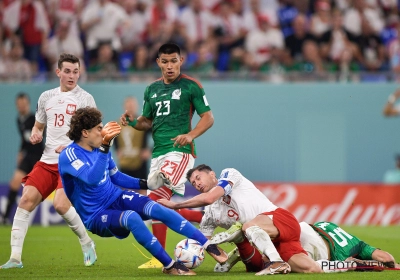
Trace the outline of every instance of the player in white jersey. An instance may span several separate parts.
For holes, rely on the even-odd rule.
[[[94,243],[88,235],[84,226],[79,216],[65,194],[58,171],[58,161],[59,153],[72,142],[66,135],[69,129],[70,119],[77,109],[85,107],[96,107],[93,97],[77,85],[80,72],[80,63],[78,58],[70,54],[61,54],[58,63],[56,73],[60,80],[60,87],[46,91],[40,95],[35,116],[36,120],[30,138],[32,144],[42,143],[44,130],[47,125],[45,149],[41,158],[35,165],[33,170],[22,180],[24,187],[21,199],[14,217],[11,234],[11,253],[10,260],[0,267],[0,269],[19,268],[23,267],[21,259],[24,240],[28,229],[30,215],[35,208],[56,189],[53,204],[56,210],[63,218],[72,230],[78,236],[83,252],[85,266],[93,265],[97,258]]]
[[[218,180],[214,171],[208,166],[203,164],[191,169],[187,174],[187,180],[202,193],[186,201],[176,203],[162,199],[157,202],[173,209],[190,208],[210,205],[207,209],[200,228],[206,236],[211,236],[216,226],[227,228],[238,222],[243,223],[242,230],[247,238],[237,242],[237,246],[248,271],[259,271],[256,275],[287,273],[291,271],[300,272],[322,272],[321,268],[309,257],[300,244],[300,227],[296,218],[289,212],[276,206],[236,169],[230,168],[224,169]],[[250,245],[249,241],[261,252],[271,260],[264,266],[261,255]]]

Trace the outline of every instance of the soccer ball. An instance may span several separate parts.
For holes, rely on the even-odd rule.
[[[197,241],[192,239],[184,239],[177,244],[174,251],[175,259],[176,261],[181,263],[190,269],[193,269],[201,265],[204,260],[205,256],[204,249],[202,245]]]

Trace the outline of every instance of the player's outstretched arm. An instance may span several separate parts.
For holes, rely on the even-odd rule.
[[[138,130],[144,131],[150,129],[152,126],[152,120],[147,118],[143,116],[139,116],[138,118],[134,119],[134,117],[126,111],[125,112],[125,113],[121,115],[120,120],[121,124],[124,126],[125,126],[129,125]]]
[[[46,125],[37,121],[35,121],[35,123],[32,129],[30,138],[30,142],[34,145],[42,142],[43,138],[43,134],[45,126]]]
[[[191,208],[206,206],[211,204],[218,200],[218,199],[224,195],[224,191],[223,188],[217,186],[210,190],[209,192],[200,194],[188,200],[182,202],[178,202],[176,203],[165,199],[161,199],[157,201],[159,203],[167,207],[172,209]]]

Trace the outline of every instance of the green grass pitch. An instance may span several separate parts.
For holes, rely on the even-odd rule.
[[[151,255],[137,244],[132,236],[122,240],[114,238],[102,238],[92,235],[97,247],[98,260],[93,267],[84,267],[82,253],[76,237],[67,226],[53,226],[45,228],[34,226],[29,229],[25,242],[23,254],[24,269],[0,270],[0,279],[135,279],[170,279],[175,276],[163,275],[159,269],[137,269],[139,265],[145,262],[146,258],[140,254],[133,244],[137,245],[147,256]],[[390,252],[396,260],[400,260],[400,226],[384,227],[342,227],[371,245]],[[400,279],[400,271],[384,271],[382,272],[353,272],[330,274],[321,274],[307,275],[297,274],[266,276],[283,279],[331,279]],[[195,270],[197,274],[196,279],[227,279],[234,280],[255,278],[254,273],[244,273],[244,265],[240,262],[228,273],[213,273],[214,262],[207,254],[204,263]],[[0,226],[0,263],[8,261],[10,250],[10,226]],[[167,251],[172,256],[174,247],[183,237],[169,230],[167,242]],[[221,246],[228,252],[233,245],[228,244]]]

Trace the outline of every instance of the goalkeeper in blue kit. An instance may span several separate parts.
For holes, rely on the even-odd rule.
[[[196,228],[176,212],[161,205],[133,191],[137,189],[148,189],[146,180],[131,177],[119,171],[109,151],[115,137],[119,135],[121,128],[116,122],[109,122],[103,128],[101,112],[95,108],[86,107],[76,111],[71,120],[68,136],[74,142],[61,152],[59,160],[59,171],[66,194],[76,209],[87,229],[91,232],[102,237],[109,237],[114,236],[121,239],[127,237],[131,231],[137,241],[144,247],[157,259],[164,265],[163,272],[167,274],[178,275],[194,275],[195,273],[183,265],[172,260],[146,226],[142,220],[156,219],[161,221],[174,231],[187,237],[198,241],[217,262],[222,263],[227,260],[227,254],[217,246],[210,243],[206,237]]]

